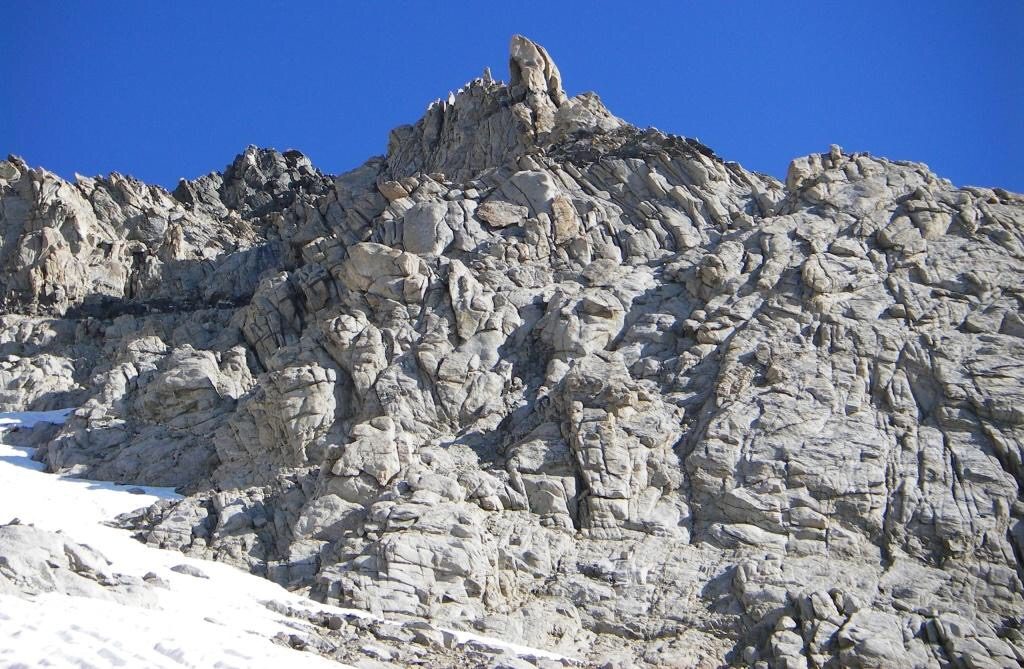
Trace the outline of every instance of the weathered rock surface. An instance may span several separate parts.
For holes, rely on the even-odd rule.
[[[43,451],[50,468],[101,478],[181,487],[194,495],[125,520],[148,542],[238,564],[326,600],[379,612],[431,618],[595,661],[668,666],[1012,666],[1024,661],[1024,317],[1024,197],[998,189],[956,188],[921,165],[832,150],[794,161],[784,183],[724,161],[696,141],[630,126],[607,111],[593,93],[569,97],[547,51],[519,36],[512,41],[509,85],[483,77],[429,108],[423,120],[393,131],[386,155],[331,180],[298,154],[249,149],[226,170],[166,191],[118,175],[69,183],[14,158],[0,163],[0,254],[4,314],[0,319],[0,404],[11,409],[81,406]]]

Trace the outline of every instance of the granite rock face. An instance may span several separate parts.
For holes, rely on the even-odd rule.
[[[1024,197],[1000,189],[957,188],[919,164],[832,150],[793,161],[784,183],[723,160],[697,141],[634,127],[613,116],[593,93],[568,97],[549,53],[523,37],[512,39],[509,85],[484,77],[430,107],[421,121],[392,131],[387,154],[335,179],[323,175],[301,155],[249,148],[224,172],[181,184],[172,194],[118,175],[69,183],[13,157],[0,164],[0,270],[4,279],[0,323],[0,403],[9,408],[81,407],[42,450],[50,468],[98,478],[182,487],[191,496],[124,520],[147,542],[237,564],[332,603],[443,621],[594,661],[659,666],[1012,666],[1024,661],[1024,317]]]

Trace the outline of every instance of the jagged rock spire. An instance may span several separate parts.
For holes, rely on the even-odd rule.
[[[532,94],[542,94],[547,96],[557,108],[568,99],[562,87],[560,72],[548,53],[542,46],[517,33],[512,37],[510,45],[510,81],[509,85],[513,99],[519,101],[528,100]]]
[[[580,131],[605,132],[621,126],[622,122],[606,110],[595,94],[585,94],[569,99],[563,89],[559,70],[545,48],[521,35],[514,35],[511,40],[509,61],[510,81],[508,85],[493,81],[489,73],[463,87],[458,94],[433,103],[419,123],[393,129],[389,142],[386,177],[395,179],[421,172],[440,173],[458,181],[472,178],[483,170],[502,165],[534,148],[552,143],[563,137]]]

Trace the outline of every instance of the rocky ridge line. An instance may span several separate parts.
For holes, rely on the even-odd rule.
[[[43,449],[50,468],[99,478],[181,487],[194,495],[125,521],[147,542],[237,564],[323,599],[378,612],[436,619],[580,657],[663,666],[1009,666],[1023,661],[1024,449],[1024,197],[998,189],[956,188],[921,165],[832,150],[793,161],[784,183],[727,162],[696,141],[627,125],[590,94],[568,97],[546,50],[518,36],[512,40],[509,85],[483,77],[429,108],[421,121],[392,131],[387,154],[332,180],[298,154],[248,148],[224,173],[182,183],[172,194],[118,175],[69,183],[14,158],[0,164],[0,270],[4,278],[0,341],[0,404],[11,409],[81,406]]]

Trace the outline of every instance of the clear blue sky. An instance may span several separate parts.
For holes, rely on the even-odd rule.
[[[518,31],[545,45],[560,67],[569,94],[595,89],[613,112],[633,123],[701,139],[723,157],[780,177],[791,159],[838,143],[848,150],[924,162],[957,185],[997,186],[1024,192],[1024,0],[781,2],[706,0],[699,2],[427,2],[154,2],[21,0],[0,7],[0,153],[14,153],[65,176],[119,171],[172,188],[178,179],[221,169],[248,144],[302,150],[323,170],[338,174],[385,150],[389,128],[419,119],[427,104],[491,67],[496,77],[507,78],[507,42]]]

